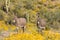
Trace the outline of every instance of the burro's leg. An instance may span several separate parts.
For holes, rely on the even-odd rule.
[[[42,27],[40,26],[39,30],[38,30],[40,34],[41,34],[45,33],[43,32],[45,29],[45,27]]]
[[[24,26],[21,26],[17,27],[16,31],[18,32],[16,33],[23,33],[25,30]]]
[[[25,32],[25,30],[26,26],[23,26],[21,27],[23,32]]]
[[[23,26],[22,28],[21,26],[23,33],[25,31]]]

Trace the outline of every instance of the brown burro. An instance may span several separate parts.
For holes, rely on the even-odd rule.
[[[46,24],[46,20],[42,18],[38,18],[37,21],[38,32],[39,31],[41,31],[45,29]]]
[[[15,24],[17,27],[18,30],[20,27],[23,31],[24,33],[24,30],[26,26],[25,27],[26,23],[26,19],[24,18],[18,18],[16,15],[14,18]]]

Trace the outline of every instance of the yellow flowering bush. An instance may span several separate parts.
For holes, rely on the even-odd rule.
[[[16,30],[16,26],[12,25],[7,25],[3,22],[5,21],[0,21],[0,30],[4,30],[0,32],[9,31],[10,31],[9,34],[9,36],[7,37],[1,36],[1,33],[0,35],[0,39],[3,40],[1,39],[6,40],[60,40],[60,33],[54,32],[50,30],[46,31],[48,30],[44,30],[41,35],[39,32],[38,34],[36,24],[31,23],[27,23],[26,26],[24,34],[22,31],[22,33],[20,32],[21,30],[20,31],[16,33],[16,32],[13,31]],[[7,33],[7,35],[8,35],[8,34]]]
[[[7,40],[43,40],[44,39],[43,36],[37,34],[37,35],[30,34],[26,33],[22,33],[20,34],[20,33],[13,35],[12,35],[9,37],[4,39]]]

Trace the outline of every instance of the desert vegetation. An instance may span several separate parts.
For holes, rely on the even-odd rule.
[[[60,40],[60,0],[0,0],[0,40]]]

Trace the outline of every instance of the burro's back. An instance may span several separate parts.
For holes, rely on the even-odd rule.
[[[16,26],[20,27],[24,27],[26,24],[26,19],[24,18],[17,18],[16,21]]]
[[[46,20],[45,19],[41,19],[40,21],[40,25],[43,27],[46,26]]]

